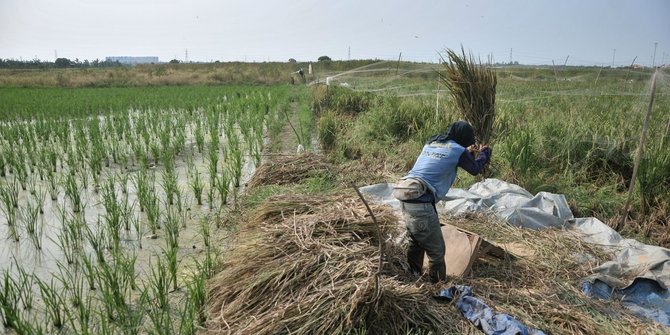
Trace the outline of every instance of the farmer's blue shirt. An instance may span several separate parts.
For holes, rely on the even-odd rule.
[[[484,148],[475,159],[473,154],[457,143],[451,140],[444,142],[432,142],[424,146],[422,151],[410,172],[401,179],[412,178],[416,178],[422,180],[431,192],[417,199],[418,202],[436,202],[444,198],[454,182],[457,174],[457,167],[459,166],[471,174],[475,175],[481,172],[491,156],[491,148]]]

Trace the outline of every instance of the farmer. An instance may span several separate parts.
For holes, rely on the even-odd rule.
[[[411,272],[415,274],[422,274],[424,253],[428,254],[429,264],[429,273],[433,282],[446,281],[445,252],[445,246],[435,205],[439,201],[443,199],[454,182],[457,174],[457,167],[461,167],[472,175],[480,174],[490,160],[492,152],[491,148],[486,145],[479,147],[475,145],[474,131],[471,125],[464,121],[458,121],[450,125],[446,133],[433,136],[428,140],[410,172],[399,182],[394,191],[394,196],[401,201],[401,206],[408,233],[409,241],[407,256]]]

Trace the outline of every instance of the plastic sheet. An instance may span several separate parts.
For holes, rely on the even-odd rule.
[[[471,288],[467,286],[456,285],[445,289],[441,290],[436,298],[451,301],[455,300],[456,307],[459,309],[466,319],[487,335],[544,335],[545,333],[539,330],[527,327],[515,318],[507,314],[501,313],[497,313],[481,300],[473,296]]]
[[[670,304],[670,295],[668,291],[670,284],[670,249],[644,244],[633,239],[625,239],[607,225],[595,218],[574,218],[563,195],[544,192],[533,195],[519,186],[495,179],[487,179],[474,185],[467,190],[459,189],[451,189],[444,200],[437,207],[440,212],[446,215],[455,215],[471,212],[488,212],[516,226],[532,229],[563,228],[580,235],[584,241],[610,249],[615,255],[614,259],[595,268],[593,275],[584,280],[584,293],[602,299],[618,299],[636,315],[646,317],[669,326]],[[391,184],[379,184],[360,189],[365,193],[375,196],[378,200],[399,208],[399,202],[390,195]],[[592,293],[597,292],[608,290],[615,293],[608,296]]]

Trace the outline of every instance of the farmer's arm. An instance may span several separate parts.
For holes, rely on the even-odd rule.
[[[476,175],[482,172],[486,165],[490,160],[492,152],[491,148],[485,145],[481,150],[476,157],[473,153],[466,149],[461,156],[460,155],[458,166],[462,168],[466,171],[472,175]]]

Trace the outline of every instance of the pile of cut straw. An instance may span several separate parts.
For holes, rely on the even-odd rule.
[[[279,334],[404,334],[415,331],[426,333],[462,333],[471,328],[453,307],[435,302],[428,290],[411,281],[406,283],[387,273],[382,275],[377,286],[377,263],[379,259],[377,231],[363,204],[354,194],[322,196],[274,196],[258,207],[248,226],[241,231],[236,246],[223,256],[222,269],[209,283],[208,330],[212,333]],[[391,238],[400,232],[396,216],[386,206],[371,206],[386,238]],[[386,271],[392,271],[392,264],[386,264]]]
[[[272,184],[281,185],[298,182],[306,178],[326,173],[333,170],[333,166],[327,162],[326,158],[322,155],[309,152],[305,152],[297,155],[289,155],[265,162],[257,169],[254,175],[248,184],[250,188],[257,187],[261,185],[268,185]]]

